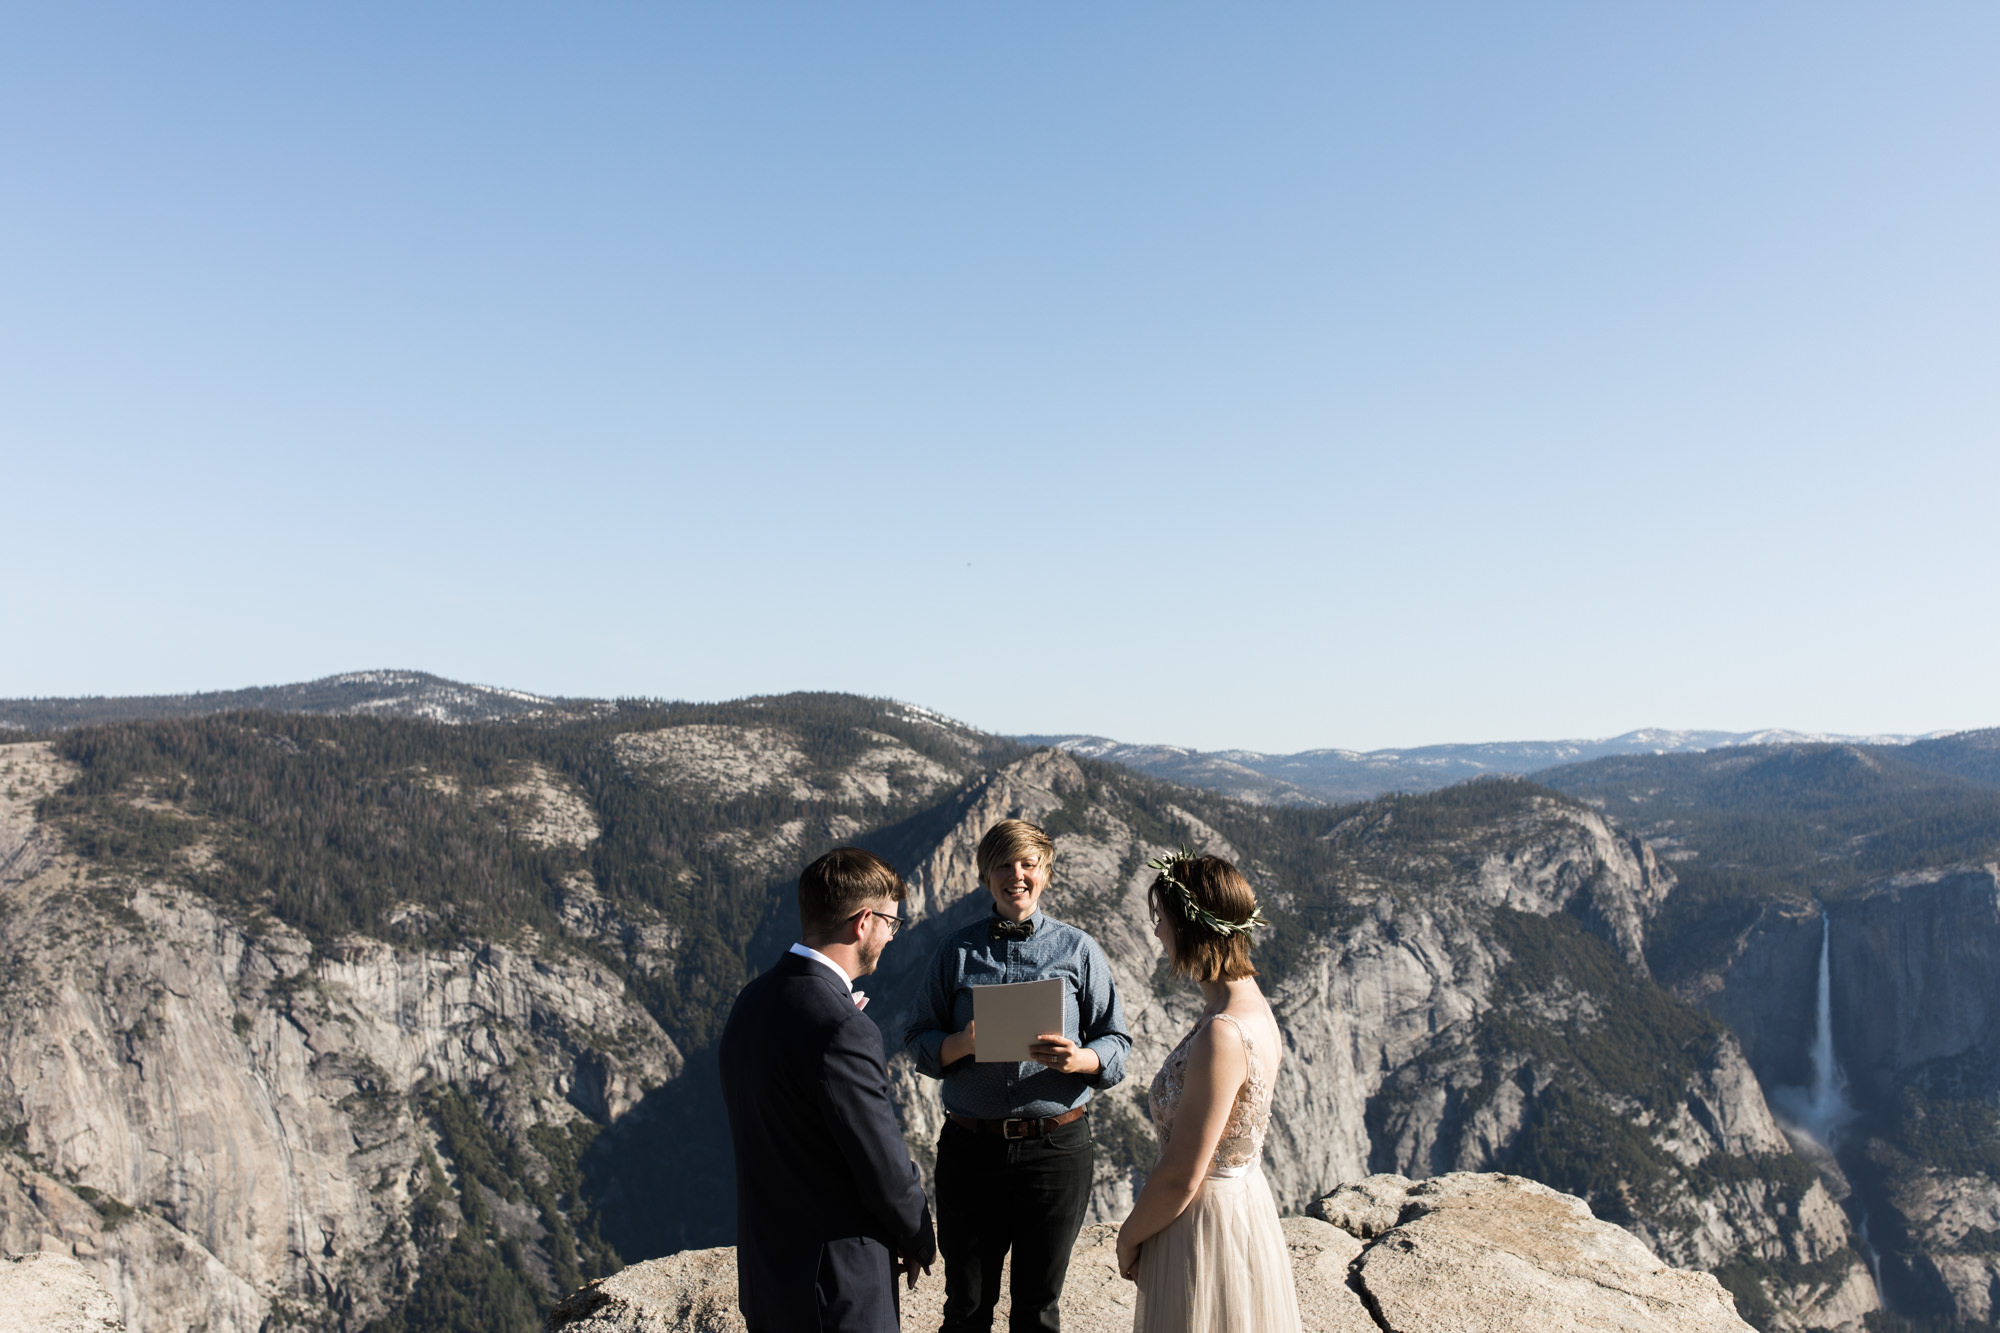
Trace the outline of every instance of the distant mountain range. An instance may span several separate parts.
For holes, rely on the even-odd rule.
[[[1287,1210],[1373,1172],[1507,1171],[1582,1194],[1667,1263],[1708,1267],[1768,1326],[1802,1330],[1876,1303],[1853,1226],[1777,1126],[1735,1036],[1648,975],[1646,930],[1672,883],[1650,851],[1589,804],[1522,781],[1479,782],[1352,807],[1254,807],[1056,749],[1031,750],[891,700],[802,694],[710,704],[628,702],[580,716],[539,700],[510,720],[438,725],[438,682],[362,680],[251,701],[319,701],[320,711],[185,715],[10,737],[0,760],[0,1239],[53,1237],[117,1285],[131,1329],[204,1327],[210,1332],[538,1333],[553,1301],[626,1262],[732,1239],[734,1191],[714,1046],[736,990],[794,939],[797,867],[832,844],[867,846],[907,874],[906,930],[866,985],[913,1159],[928,1174],[944,1112],[939,1089],[898,1052],[940,942],[989,910],[972,872],[979,838],[997,818],[1030,818],[1060,840],[1059,912],[1100,940],[1132,1019],[1132,1069],[1157,1069],[1200,1006],[1157,962],[1143,891],[1146,862],[1184,841],[1230,856],[1260,888],[1267,920],[1256,959],[1296,1061],[1274,1087],[1269,1182]],[[1139,1076],[1097,1094],[1092,1219],[1123,1217],[1158,1152]],[[1789,1034],[1814,991],[1790,970],[1776,995],[1738,977],[1760,1029]]]
[[[2000,1173],[2000,730],[1840,744],[1785,733],[1645,732],[1598,740],[1269,755],[990,735],[894,700],[800,694],[708,704],[554,699],[405,672],[365,672],[279,688],[153,698],[0,702],[0,1012],[0,1237],[54,1238],[115,1287],[130,1327],[536,1333],[556,1298],[624,1262],[730,1239],[734,1197],[713,1047],[736,988],[792,940],[797,866],[836,842],[868,846],[908,875],[907,928],[866,987],[891,1052],[913,1013],[937,942],[987,911],[972,870],[979,836],[999,817],[1034,819],[1059,840],[1055,910],[1102,941],[1134,1027],[1133,1069],[1156,1069],[1200,1003],[1156,964],[1143,890],[1148,860],[1183,842],[1238,861],[1265,904],[1256,960],[1289,1049],[1265,1171],[1286,1208],[1374,1172],[1508,1171],[1582,1195],[1670,1263],[1708,1268],[1759,1330],[1991,1330],[2000,1248],[1991,1226]],[[1093,1218],[1122,1216],[1159,1148],[1135,1077],[1095,1102]],[[937,1085],[892,1055],[892,1096],[925,1173],[944,1114]],[[1450,786],[1332,808],[1360,785]],[[1261,784],[1253,805],[1186,785]]]
[[[561,713],[601,711],[606,706],[592,700],[561,700],[498,687],[461,683],[416,670],[374,670],[339,674],[304,683],[196,693],[152,696],[45,698],[0,700],[0,729],[48,731],[86,725],[175,717],[191,717],[246,710],[338,715],[381,715],[454,723],[494,721]]]
[[[1132,744],[1097,735],[1037,734],[1010,738],[1029,747],[1056,746],[1079,756],[1113,762],[1158,778],[1210,790],[1253,804],[1310,806],[1366,800],[1387,793],[1424,793],[1480,776],[1535,773],[1553,767],[1611,757],[1699,752],[1735,746],[1823,743],[1901,745],[1927,738],[1904,735],[1851,736],[1772,730],[1741,732],[1647,728],[1606,739],[1451,744],[1360,752],[1330,747],[1279,755],[1239,749],[1205,751],[1168,745]],[[390,716],[455,724],[540,718],[581,718],[604,714],[616,706],[609,701],[541,696],[517,690],[458,682],[418,670],[372,670],[340,674],[302,683],[175,695],[0,700],[0,731],[48,732],[84,725],[257,710],[290,713]]]
[[[1321,748],[1283,755],[1243,750],[1204,751],[1174,746],[1132,744],[1094,735],[1022,735],[1013,738],[1029,746],[1055,746],[1082,756],[1112,762],[1167,780],[1220,792],[1252,804],[1307,805],[1361,801],[1389,792],[1423,793],[1481,776],[1529,774],[1560,765],[1620,756],[1698,752],[1737,746],[1833,743],[1868,745],[1901,745],[1926,738],[1902,735],[1847,736],[1774,730],[1739,732],[1647,728],[1606,739],[1451,744],[1361,752]]]

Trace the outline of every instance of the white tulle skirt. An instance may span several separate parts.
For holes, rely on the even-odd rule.
[[[1134,1333],[1299,1333],[1300,1322],[1288,1251],[1270,1188],[1259,1165],[1238,1177],[1208,1177],[1196,1198],[1173,1223],[1141,1246]]]

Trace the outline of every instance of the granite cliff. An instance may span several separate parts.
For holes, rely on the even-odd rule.
[[[1329,1182],[1500,1169],[1577,1193],[1672,1264],[1713,1269],[1766,1327],[1856,1328],[1875,1299],[1845,1214],[1777,1127],[1734,1035],[1651,979],[1645,944],[1676,882],[1647,847],[1590,806],[1517,780],[1333,809],[1253,807],[1054,751],[1027,751],[901,704],[811,695],[450,728],[421,721],[248,714],[91,728],[0,749],[0,1249],[62,1245],[106,1281],[134,1330],[530,1328],[561,1294],[630,1260],[726,1242],[733,1224],[727,1144],[714,1085],[712,1039],[734,989],[791,938],[790,884],[804,858],[838,841],[871,845],[911,875],[913,925],[868,985],[891,1049],[898,1048],[916,974],[939,935],[986,908],[970,869],[978,832],[1008,814],[1037,819],[1057,837],[1060,860],[1048,910],[1094,931],[1113,958],[1136,1038],[1131,1077],[1099,1109],[1098,1220],[1120,1216],[1154,1152],[1143,1089],[1197,1002],[1160,970],[1143,907],[1144,860],[1184,841],[1233,857],[1261,887],[1275,922],[1258,955],[1292,1053],[1269,1148],[1273,1182],[1288,1209],[1304,1209]],[[939,1121],[936,1086],[894,1065],[914,1154],[925,1162]]]
[[[1896,1306],[1987,1326],[2000,1314],[2000,1007],[2000,865],[1901,875],[1823,905],[1773,902],[1764,907],[1718,966],[1691,979],[1682,987],[1740,1033],[1753,1063],[1774,1090],[1806,1086],[1823,937],[1829,974],[1827,1022],[1840,1073],[1840,1101],[1824,1135],[1835,1152],[1824,1161],[1830,1181],[1853,1183]]]
[[[281,920],[237,921],[197,894],[154,881],[105,885],[24,814],[19,793],[7,802],[0,852],[0,1093],[10,1124],[7,1155],[0,1159],[0,1250],[32,1251],[54,1236],[106,1280],[135,1329],[254,1331],[287,1322],[364,1327],[417,1279],[423,1226],[457,1230],[461,1208],[424,1207],[444,1163],[464,1175],[440,1128],[467,1099],[521,1154],[572,1153],[573,1129],[615,1119],[682,1070],[681,1053],[611,968],[577,954],[548,956],[529,938],[468,948],[414,949],[356,935],[316,945]],[[520,1193],[488,1198],[496,1236],[553,1239],[554,1198]],[[6,748],[13,790],[47,791],[69,776],[42,746]],[[581,1280],[574,1256],[558,1243],[535,1255],[552,1284]]]
[[[1870,1238],[1885,1296],[1900,1317],[1951,1329],[1994,1327],[2000,1301],[2000,1056],[1995,1027],[2000,1001],[2000,731],[1932,738],[1899,747],[1787,745],[1720,754],[1604,760],[1542,775],[1551,784],[1613,811],[1675,865],[1684,883],[1649,935],[1648,956],[1678,994],[1718,1017],[1736,1034],[1791,1137]]]
[[[1502,1168],[1527,1171],[1583,1191],[1671,1262],[1721,1269],[1771,1308],[1773,1327],[1853,1327],[1878,1302],[1841,1210],[1780,1132],[1733,1037],[1650,984],[1641,951],[1645,925],[1673,884],[1648,850],[1590,809],[1519,784],[1498,783],[1444,797],[1375,803],[1346,813],[1317,838],[1315,875],[1340,887],[1275,942],[1265,979],[1293,1058],[1279,1086],[1267,1168],[1283,1207],[1304,1208],[1322,1181]],[[1100,1109],[1101,1175],[1092,1217],[1121,1218],[1154,1150],[1144,1111],[1145,1084],[1199,1007],[1193,990],[1164,976],[1149,935],[1144,862],[1183,840],[1237,859],[1260,884],[1286,885],[1287,868],[1261,858],[1244,829],[1218,830],[1161,790],[1136,790],[1060,752],[1042,751],[978,781],[961,817],[917,866],[916,926],[884,962],[870,1010],[898,1046],[922,964],[940,937],[987,910],[983,892],[944,894],[942,885],[967,883],[975,840],[994,819],[1014,813],[1060,830],[1058,884],[1047,910],[1090,928],[1110,953],[1135,1039],[1130,1077]],[[920,1164],[942,1120],[936,1085],[897,1060],[904,1114]]]

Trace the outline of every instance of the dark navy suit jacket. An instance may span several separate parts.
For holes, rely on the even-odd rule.
[[[880,1032],[827,967],[790,952],[738,994],[719,1047],[720,1072],[733,1143],[737,1180],[739,1306],[751,1330],[772,1333],[818,1330],[842,1333],[896,1333],[900,1326],[892,1256],[899,1252],[927,1265],[936,1256],[930,1214],[892,1106]]]

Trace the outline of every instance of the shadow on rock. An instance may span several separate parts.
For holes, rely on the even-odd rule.
[[[734,1244],[736,1223],[732,1148],[713,1048],[690,1055],[684,1075],[653,1091],[594,1142],[584,1161],[584,1192],[600,1220],[601,1232],[628,1264],[688,1249]]]

